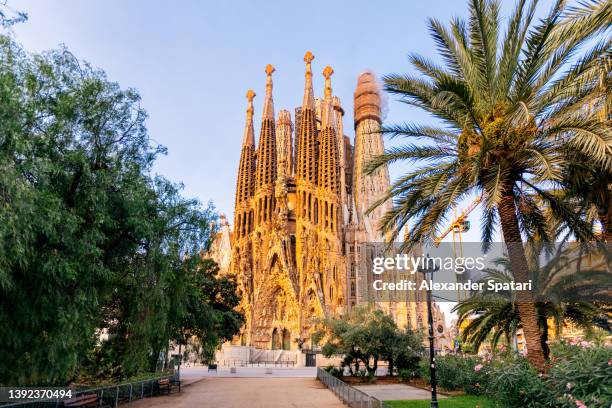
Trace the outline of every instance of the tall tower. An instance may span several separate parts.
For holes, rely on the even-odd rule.
[[[315,220],[319,233],[319,246],[322,253],[326,254],[321,260],[321,269],[323,276],[324,298],[329,312],[337,313],[344,310],[345,294],[346,290],[345,267],[342,257],[342,222],[343,218],[341,202],[339,147],[337,134],[338,130],[337,114],[332,96],[331,77],[334,71],[328,65],[323,72],[325,83],[324,98],[321,104],[321,131],[319,136],[318,171],[318,183],[317,194],[315,198]]]
[[[252,319],[253,288],[252,251],[250,236],[254,228],[254,213],[252,205],[255,188],[256,155],[255,151],[253,117],[254,112],[253,101],[256,93],[251,90],[246,92],[247,102],[246,121],[242,143],[236,190],[236,198],[234,220],[234,232],[232,242],[231,255],[232,270],[236,273],[239,283],[239,290],[242,297],[241,310],[244,312],[248,325]]]
[[[291,176],[293,172],[293,156],[292,152],[293,148],[292,144],[293,142],[292,134],[293,126],[291,120],[291,115],[289,111],[285,110],[281,110],[278,116],[278,120],[276,128],[277,150],[278,169],[277,171],[279,175],[287,176]]]
[[[245,128],[242,143],[236,190],[235,214],[234,225],[234,233],[237,239],[244,238],[252,229],[252,215],[250,209],[250,200],[254,194],[255,184],[255,151],[253,121],[253,99],[256,93],[249,89],[246,95],[248,102]]]
[[[318,171],[318,136],[316,112],[312,80],[312,63],[314,57],[309,50],[303,58],[306,65],[304,94],[301,109],[299,113],[300,121],[298,126],[296,162],[295,178],[296,188],[296,254],[296,259],[300,285],[300,324],[303,333],[306,337],[311,328],[309,322],[311,317],[323,315],[325,310],[324,277],[321,271],[320,256],[317,246],[318,203],[317,199]]]
[[[391,209],[391,202],[389,201],[379,207],[369,215],[364,215],[372,204],[379,199],[388,191],[390,184],[388,168],[384,166],[380,168],[372,175],[364,175],[364,167],[374,156],[384,153],[384,142],[380,132],[381,126],[381,101],[379,87],[372,72],[365,72],[359,76],[356,90],[354,94],[355,153],[354,158],[354,198],[357,214],[362,218],[358,221],[363,224],[367,234],[366,240],[370,242],[379,242],[384,241],[385,237],[379,230],[379,221],[387,210]]]
[[[273,66],[269,64],[265,68],[266,76],[266,93],[264,103],[259,143],[257,157],[255,187],[255,225],[258,227],[270,227],[275,206],[274,197],[274,183],[276,179],[277,171],[277,155],[275,129],[274,108],[272,94],[272,74],[275,70]]]

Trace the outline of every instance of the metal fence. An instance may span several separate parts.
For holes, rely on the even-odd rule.
[[[379,400],[355,388],[354,388],[320,368],[317,368],[317,378],[341,399],[347,405],[352,408],[391,408],[390,406]]]
[[[270,361],[266,361],[250,362],[242,360],[217,360],[216,362],[218,366],[225,367],[293,367],[298,363],[295,361],[288,360]]]
[[[114,408],[121,404],[129,404],[133,401],[160,395],[158,380],[167,379],[173,382],[179,381],[178,372],[173,374],[169,374],[144,380],[102,387],[74,390],[71,397],[74,398],[89,394],[96,394],[98,398],[97,407],[110,407]],[[57,408],[64,407],[64,401],[48,401],[41,400],[35,401],[14,403],[0,404],[0,408]]]

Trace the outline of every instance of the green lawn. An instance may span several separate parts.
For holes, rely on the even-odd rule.
[[[481,396],[458,396],[454,397],[451,397],[439,400],[439,408],[474,408],[478,406],[481,408],[493,408],[494,406],[492,402],[486,398]],[[394,408],[430,408],[430,400],[398,400],[396,401],[386,401],[384,402]]]

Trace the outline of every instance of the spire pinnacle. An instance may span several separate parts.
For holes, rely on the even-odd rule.
[[[334,72],[334,71],[330,66],[326,66],[324,70],[323,71],[323,75],[325,78],[325,89],[324,93],[325,99],[327,99],[331,98],[332,94],[331,81],[331,76]]]
[[[264,102],[263,115],[263,119],[274,119],[274,112],[272,94],[273,85],[272,78],[272,73],[275,72],[275,68],[270,64],[268,64],[265,69],[266,76],[266,93]]]
[[[246,97],[248,101],[247,114],[247,121],[251,121],[253,118],[254,111],[253,104],[253,100],[256,95],[254,91],[251,89],[249,89],[246,94]]]
[[[314,110],[314,101],[312,81],[312,72],[311,63],[315,58],[313,54],[308,50],[304,56],[304,62],[306,63],[305,84],[303,103],[302,108],[309,108]]]
[[[253,100],[256,95],[253,90],[249,89],[246,94],[247,102],[248,100],[247,109],[247,115],[244,133],[243,140],[243,144],[250,145],[254,145],[253,115],[254,113]]]

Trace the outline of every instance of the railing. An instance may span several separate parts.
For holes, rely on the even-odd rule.
[[[389,408],[391,407],[378,399],[350,386],[339,379],[333,376],[321,368],[317,368],[317,378],[341,399],[345,403],[352,408]]]
[[[89,394],[97,394],[98,400],[95,406],[116,408],[119,404],[129,404],[133,401],[145,398],[149,398],[160,394],[158,381],[164,379],[168,379],[172,382],[179,381],[178,373],[176,373],[143,380],[109,386],[76,390],[72,392],[72,398]],[[0,408],[60,408],[64,406],[63,401],[50,401],[41,400],[35,401],[4,404],[0,403]]]
[[[297,362],[288,360],[284,361],[269,361],[249,362],[242,360],[217,360],[216,362],[218,366],[229,367],[294,367]]]

